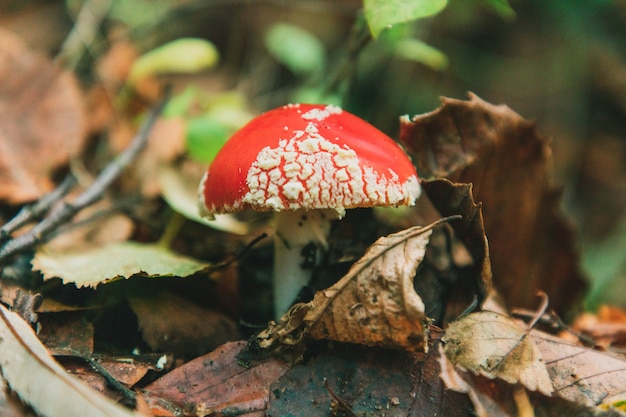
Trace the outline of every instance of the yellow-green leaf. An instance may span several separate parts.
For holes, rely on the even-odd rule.
[[[377,38],[383,30],[394,25],[419,19],[429,17],[435,15],[445,8],[447,4],[447,0],[364,0],[365,17],[368,23],[372,37]]]
[[[38,250],[32,262],[34,270],[40,270],[46,280],[57,276],[65,283],[73,283],[78,287],[95,287],[99,284],[119,278],[128,278],[134,275],[140,275],[152,277],[167,276],[176,276],[187,277],[210,266],[207,264],[185,256],[177,254],[163,247],[153,244],[146,244],[135,242],[121,242],[81,251],[67,252],[57,251],[44,247]]]

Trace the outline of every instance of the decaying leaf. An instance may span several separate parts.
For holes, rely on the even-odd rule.
[[[128,297],[129,304],[137,318],[143,339],[154,352],[168,352],[189,357],[193,357],[208,352],[228,341],[238,340],[240,336],[235,322],[220,312],[208,309],[194,303],[171,292],[162,291],[157,294],[152,294],[146,297],[132,296]]]
[[[481,204],[475,204],[471,184],[456,184],[444,179],[422,181],[423,190],[440,217],[461,215],[463,220],[451,222],[433,232],[424,262],[415,280],[416,288],[428,307],[433,301],[428,295],[435,288],[442,286],[440,297],[447,303],[445,310],[448,318],[456,318],[474,302],[480,305],[490,292],[492,277],[488,242],[485,234]],[[422,284],[422,273],[427,265],[438,275],[439,286],[427,281]],[[437,232],[443,233],[447,229],[453,230],[447,238],[439,246]],[[436,260],[435,250],[440,253]],[[437,316],[431,315],[429,317],[437,318]]]
[[[71,73],[64,71],[43,55],[31,51],[19,37],[5,30],[0,30],[0,119],[0,200],[5,200],[13,204],[19,204],[36,199],[53,188],[51,176],[54,170],[67,163],[70,157],[76,154],[82,147],[85,136],[85,121],[82,94],[75,79]]]
[[[592,407],[599,406],[610,407],[613,403],[626,401],[626,360],[622,357],[613,356],[602,352],[571,344],[560,339],[538,331],[531,331],[531,337],[544,359],[549,374],[556,393],[567,400]]]
[[[46,346],[50,354],[55,355],[71,355],[89,357],[93,354],[94,346],[94,329],[93,324],[86,320],[83,314],[72,312],[58,313],[39,314],[38,330],[38,337]]]
[[[510,305],[528,307],[533,304],[535,291],[540,288],[549,295],[552,307],[561,313],[576,305],[585,287],[578,265],[573,232],[559,210],[560,193],[551,183],[550,172],[551,151],[548,140],[537,133],[534,125],[505,106],[492,105],[471,94],[469,102],[444,98],[442,107],[430,113],[401,120],[400,141],[406,146],[422,178],[447,178],[455,182],[473,183],[474,198],[482,204],[486,233],[489,240],[490,254],[495,286],[504,296]]]
[[[501,314],[488,311],[484,311],[468,315],[450,324],[442,341],[446,357],[457,367],[491,379],[497,378],[512,384],[520,384],[532,391],[538,391],[549,396],[554,390],[544,362],[539,351],[524,328],[511,318]]]
[[[275,359],[270,359],[256,363],[251,368],[243,367],[236,357],[247,344],[241,341],[228,343],[208,354],[197,358],[177,368],[146,387],[144,391],[148,405],[154,412],[165,408],[181,414],[185,411],[193,415],[219,415],[227,411],[235,415],[262,415],[270,396],[270,385],[286,372],[288,365]]]
[[[114,403],[71,376],[50,356],[33,331],[19,316],[0,305],[0,367],[4,378],[9,386],[23,401],[31,406],[40,415],[46,417],[60,416],[73,417],[93,416],[98,417],[110,417],[137,416],[140,415]]]
[[[352,267],[342,279],[328,289],[317,292],[311,302],[294,306],[276,323],[272,323],[252,340],[252,347],[264,350],[279,350],[297,345],[306,337],[367,345],[415,350],[426,349],[428,319],[424,313],[424,304],[413,288],[413,280],[416,269],[422,260],[433,228],[441,222],[437,222],[425,227],[414,227],[378,239]]]
[[[438,351],[436,337],[429,344],[428,352],[404,352],[344,344],[335,344],[332,349],[320,353],[305,363],[296,365],[272,385],[270,403],[265,415],[272,416],[305,415],[309,417],[323,417],[331,415],[333,409],[340,415],[372,416],[376,415],[395,416],[429,417],[438,415],[449,417],[466,417],[471,407],[467,396],[445,389],[439,375]],[[336,403],[341,400],[341,407]]]
[[[84,251],[64,252],[50,250],[45,247],[39,248],[32,262],[33,269],[41,271],[45,279],[58,277],[65,283],[73,283],[78,287],[95,287],[99,284],[118,278],[127,278],[135,275],[158,276],[188,276],[205,269],[208,265],[188,257],[176,254],[161,246],[134,242],[120,242]]]

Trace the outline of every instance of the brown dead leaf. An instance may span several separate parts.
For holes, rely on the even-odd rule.
[[[400,140],[408,149],[422,178],[445,177],[453,181],[473,184],[474,198],[482,203],[495,287],[503,294],[509,305],[529,307],[534,303],[536,289],[542,289],[549,295],[551,306],[562,313],[578,303],[585,287],[583,278],[579,268],[573,232],[559,210],[560,192],[551,184],[550,171],[551,151],[548,140],[537,133],[534,125],[505,106],[492,105],[471,94],[469,101],[442,98],[443,106],[430,113],[401,120]]]
[[[140,329],[144,340],[153,351],[168,352],[188,356],[195,356],[209,351],[226,342],[239,339],[239,333],[235,322],[223,314],[200,306],[171,292],[163,291],[155,294],[142,297],[134,296],[128,298],[129,303],[138,320]]]
[[[576,331],[592,337],[597,346],[600,346],[607,350],[618,350],[626,348],[626,311],[615,307],[604,305],[599,307],[596,314],[588,313],[584,313],[578,316],[571,328]]]
[[[254,350],[259,349],[266,352],[289,350],[300,343],[306,337],[310,338],[410,350],[426,349],[428,317],[424,313],[424,304],[413,288],[413,279],[417,268],[422,260],[433,228],[442,222],[438,222],[425,227],[414,227],[378,239],[338,282],[325,290],[318,291],[311,302],[294,305],[277,323],[273,322],[250,342]]]
[[[68,162],[70,157],[77,154],[82,147],[85,136],[85,119],[82,94],[72,73],[64,71],[43,55],[33,52],[15,35],[5,30],[0,31],[0,181],[3,185],[0,189],[0,200],[5,200],[13,204],[19,204],[36,199],[53,188],[51,176],[54,171]]]
[[[438,415],[450,417],[467,416],[471,407],[467,396],[445,389],[439,375],[437,340],[431,342],[428,353],[391,351],[379,348],[370,348],[345,344],[337,344],[330,350],[326,350],[305,363],[294,366],[271,387],[272,394],[266,415],[271,416],[302,415],[323,417],[331,415],[334,409],[337,415],[371,415],[427,417]]]
[[[71,312],[64,312],[66,313],[39,314],[39,328],[38,335],[40,339],[46,346],[52,355],[64,355],[89,357],[93,354],[94,344],[94,329],[93,324],[87,321],[82,313]]]
[[[450,324],[445,335],[442,339],[445,355],[453,364],[461,369],[492,379],[496,378],[512,384],[520,384],[532,391],[538,391],[546,395],[551,395],[553,388],[546,367],[540,352],[529,337],[525,328],[509,317],[493,312],[484,311],[468,315]]]
[[[271,359],[257,363],[248,368],[241,365],[237,357],[246,345],[244,341],[227,343],[209,354],[197,358],[176,369],[144,388],[146,402],[153,412],[165,408],[189,415],[219,415],[227,410],[236,415],[253,415],[257,412],[263,412],[269,400],[271,384],[287,371],[288,365],[275,359]]]
[[[592,407],[603,405],[609,407],[615,402],[626,401],[626,359],[568,343],[560,339],[539,331],[532,331],[531,336],[542,356],[546,365],[556,393],[567,400]]]
[[[455,319],[473,303],[477,301],[479,306],[490,292],[492,279],[488,245],[483,223],[481,205],[474,202],[471,184],[454,184],[446,179],[422,181],[423,190],[440,217],[459,215],[463,218],[447,224],[433,231],[423,264],[418,272],[415,282],[416,289],[426,304],[428,316],[440,320],[441,314],[446,313],[447,321]],[[441,299],[442,310],[438,315],[433,309],[432,304]],[[433,273],[436,277],[436,281],[427,278]],[[441,294],[435,294],[437,288]]]

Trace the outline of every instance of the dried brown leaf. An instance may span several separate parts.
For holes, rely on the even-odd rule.
[[[555,390],[560,396],[570,401],[593,407],[601,405],[609,406],[618,401],[626,401],[626,359],[583,347],[574,345],[539,331],[532,331],[531,337],[541,353],[547,368]]]
[[[551,183],[550,173],[551,151],[548,140],[537,133],[534,125],[505,106],[493,106],[470,93],[470,101],[442,98],[443,106],[428,114],[401,119],[400,141],[406,146],[414,161],[422,178],[445,177],[455,182],[472,183],[475,198],[482,203],[495,287],[501,292],[510,305],[529,307],[533,305],[537,288],[549,294],[552,306],[559,312],[567,311],[579,301],[585,287],[578,263],[573,232],[559,209],[560,194]]]
[[[391,351],[379,348],[371,348],[346,344],[336,344],[332,350],[324,351],[305,363],[294,366],[271,387],[272,394],[266,414],[270,416],[303,415],[314,417],[328,416],[334,407],[338,415],[373,415],[422,417],[438,415],[450,417],[467,415],[471,406],[467,397],[444,388],[439,373],[437,341],[433,341],[428,353]],[[337,398],[349,411],[337,408]]]
[[[40,339],[46,346],[52,355],[72,355],[89,357],[93,354],[94,346],[94,329],[93,324],[86,320],[83,314],[74,312],[64,312],[66,313],[39,314],[38,330],[38,335]]]
[[[553,388],[548,373],[540,352],[529,337],[525,328],[511,318],[501,314],[487,311],[483,311],[469,315],[451,323],[446,331],[446,335],[442,338],[443,348],[447,358],[457,367],[491,379],[497,378],[512,384],[520,384],[532,391],[538,391],[546,395],[551,395]]]
[[[437,222],[425,227],[414,227],[378,239],[354,265],[340,281],[325,290],[317,292],[311,302],[294,306],[276,323],[272,322],[268,327],[253,339],[251,346],[268,351],[288,349],[300,343],[305,337],[375,346],[398,348],[409,350],[421,350],[427,347],[427,325],[429,320],[424,313],[424,304],[413,288],[413,279],[417,268],[423,258],[433,228],[441,222]]]
[[[270,394],[270,385],[277,380],[287,371],[288,367],[284,362],[272,359],[256,363],[251,367],[245,367],[238,361],[237,356],[245,346],[245,342],[232,342],[224,345],[209,354],[199,357],[172,371],[146,387],[146,401],[152,410],[157,411],[165,406],[181,413],[185,411],[193,415],[216,415],[227,410],[236,415],[246,415],[265,410]]]
[[[444,308],[448,319],[455,319],[473,303],[477,301],[479,305],[490,292],[492,279],[488,244],[484,228],[481,205],[474,202],[471,184],[455,184],[445,179],[422,181],[423,190],[440,217],[459,215],[463,218],[435,230],[429,244],[424,262],[417,275],[415,282],[418,292],[426,304],[428,313],[432,312],[432,305],[437,297],[447,304]],[[427,266],[438,276],[438,281],[434,283],[424,278]],[[433,294],[436,288],[441,288],[439,295]],[[440,318],[437,314],[428,315],[434,318]],[[449,235],[442,239],[442,234]]]
[[[56,169],[68,162],[70,157],[77,154],[82,147],[85,136],[85,120],[82,95],[73,74],[62,70],[46,57],[32,51],[15,35],[5,30],[0,30],[0,102],[0,194],[0,200],[5,200],[13,204],[19,204],[36,199],[53,188],[51,176]]]
[[[228,341],[236,340],[240,338],[236,323],[222,313],[199,306],[191,301],[170,292],[163,291],[156,294],[141,297],[133,296],[128,298],[128,302],[136,315],[143,338],[150,348],[155,351],[170,352],[181,355],[194,356],[207,352]]]

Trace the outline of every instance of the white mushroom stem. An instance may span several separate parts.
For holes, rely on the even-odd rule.
[[[312,276],[313,269],[320,264],[328,248],[328,238],[331,225],[331,221],[338,218],[338,212],[329,208],[322,210],[308,210],[280,211],[275,214],[274,261],[274,314],[276,319],[282,316],[290,307],[303,287],[308,284]]]

